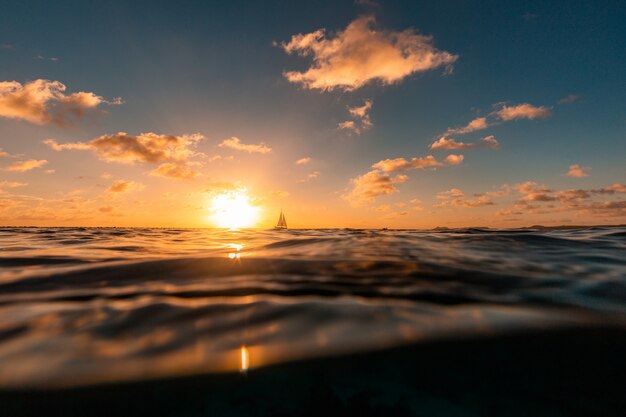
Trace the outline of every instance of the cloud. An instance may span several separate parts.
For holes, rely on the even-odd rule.
[[[351,116],[358,118],[362,120],[364,124],[371,126],[371,122],[369,116],[369,112],[373,105],[373,100],[367,98],[362,106],[349,107],[348,105],[348,110]]]
[[[73,120],[81,118],[87,110],[93,110],[101,104],[110,104],[114,102],[108,102],[102,97],[90,92],[79,92],[65,95],[66,86],[60,82],[39,79],[24,84],[14,81],[6,81],[0,82],[0,117],[22,120],[41,125],[48,124],[56,124],[60,126],[70,125]]]
[[[295,162],[296,165],[304,165],[308,164],[311,160],[311,157],[304,157],[302,158],[301,158],[296,161]]]
[[[116,193],[125,193],[137,190],[141,190],[145,187],[141,184],[133,181],[129,181],[121,179],[115,181],[107,188],[107,192]]]
[[[432,155],[422,157],[415,157],[408,160],[404,158],[399,158],[382,160],[372,165],[373,170],[350,180],[350,182],[353,187],[352,191],[343,197],[349,201],[356,205],[374,201],[377,196],[389,194],[398,191],[396,185],[408,181],[408,176],[404,175],[390,176],[389,173],[401,172],[414,169],[425,170],[430,168],[435,169],[442,166],[449,165],[459,165],[463,160],[463,155],[449,155],[443,162],[439,161]]]
[[[134,162],[153,163],[168,161],[183,161],[195,155],[191,147],[204,138],[201,134],[183,135],[161,135],[153,133],[142,133],[138,135],[130,135],[124,132],[110,135],[104,135],[87,142],[59,144],[54,139],[48,139],[43,142],[56,151],[71,150],[90,150],[94,152],[102,159],[108,162],[136,163]]]
[[[172,179],[181,180],[186,180],[193,179],[200,175],[200,173],[191,168],[188,164],[167,162],[160,165],[156,168],[150,172],[150,175],[163,177]]]
[[[580,200],[589,198],[590,196],[589,192],[585,190],[579,189],[569,189],[555,192],[555,198],[562,203],[566,204],[570,204],[578,202]]]
[[[259,144],[243,144],[238,137],[232,137],[221,142],[218,146],[223,147],[229,148],[241,151],[245,151],[249,153],[259,153],[264,154],[269,153],[273,150],[263,143]]]
[[[553,201],[557,200],[552,191],[544,186],[531,181],[526,182],[517,184],[512,187],[516,191],[524,195],[517,202],[544,202]]]
[[[601,194],[612,194],[610,195],[617,193],[626,193],[626,184],[614,184],[612,185],[604,188],[591,190],[592,193]]]
[[[288,43],[281,43],[281,47],[289,54],[297,53],[301,56],[312,56],[312,66],[303,72],[288,71],[283,74],[289,82],[301,84],[306,88],[327,91],[338,89],[350,92],[376,80],[384,85],[396,83],[415,73],[445,67],[449,70],[459,56],[435,48],[432,43],[432,37],[417,34],[412,28],[399,32],[376,29],[374,16],[362,16],[350,23],[344,31],[339,31],[333,36],[328,36],[324,28],[310,33],[294,35]]]
[[[583,177],[588,177],[590,173],[586,172],[589,171],[593,168],[589,166],[581,166],[578,164],[574,164],[569,166],[569,169],[565,176],[578,178]]]
[[[483,130],[489,127],[490,125],[486,117],[480,117],[475,119],[470,122],[464,127],[452,129],[448,129],[447,134],[464,134],[469,133],[480,130]]]
[[[0,181],[0,189],[3,188],[15,188],[25,186],[29,185],[27,183],[11,181]]]
[[[38,168],[44,165],[49,161],[45,160],[36,160],[32,159],[27,161],[16,162],[10,165],[5,168],[6,171],[19,172],[23,172]]]
[[[310,180],[315,179],[319,177],[320,173],[319,171],[315,171],[311,172],[303,179],[298,182],[306,182]]]
[[[464,156],[463,155],[459,155],[451,154],[452,155],[448,155],[445,159],[446,164],[451,165],[459,165],[463,162],[464,158]]]
[[[354,205],[359,205],[370,202],[374,202],[377,196],[386,195],[398,192],[396,185],[404,183],[408,180],[408,176],[402,175],[391,176],[376,170],[372,170],[351,180],[353,187],[349,194],[342,196],[347,200]]]
[[[581,97],[578,95],[571,94],[559,100],[558,103],[560,105],[564,105],[571,104],[575,102],[580,100]]]
[[[443,166],[444,164],[436,160],[435,156],[429,155],[428,156],[419,158],[415,157],[410,160],[403,158],[390,159],[382,160],[372,165],[372,167],[383,172],[392,172],[403,171],[413,169],[426,169],[426,168]]]
[[[44,171],[44,173],[49,175],[50,174],[54,174],[56,171],[56,169],[48,169]]]
[[[55,62],[59,61],[59,58],[57,57],[45,57],[41,55],[36,55],[38,56],[34,56],[33,59],[40,60],[47,60]]]
[[[529,120],[546,118],[551,116],[552,112],[549,108],[542,106],[537,107],[527,103],[520,104],[511,106],[503,105],[501,109],[496,112],[497,116],[504,121],[509,121],[517,119],[529,119]]]
[[[338,127],[341,129],[347,130],[351,130],[355,132],[359,131],[358,130],[358,128],[355,122],[351,120],[346,120],[348,121],[343,121],[338,123]]]
[[[230,161],[234,160],[234,156],[228,156],[224,157],[220,155],[214,155],[210,157],[208,157],[207,161],[210,162],[212,162],[220,160],[226,161]]]
[[[460,199],[465,198],[465,194],[460,190],[461,189],[455,188],[450,189],[450,190],[437,193],[436,198],[439,199]]]
[[[435,150],[453,150],[470,149],[482,147],[493,149],[497,149],[499,147],[499,143],[492,134],[483,138],[477,143],[468,143],[460,142],[456,140],[451,138],[443,137],[436,141],[430,145],[430,149]]]
[[[358,135],[364,130],[370,129],[373,125],[370,118],[369,112],[373,105],[373,100],[367,98],[362,106],[358,106],[352,107],[348,106],[348,113],[355,119],[352,120],[341,122],[338,125],[340,129],[346,129],[351,130]]]
[[[502,102],[493,106],[499,109],[492,112],[487,116],[475,118],[466,125],[459,128],[449,128],[442,136],[446,138],[451,135],[456,135],[465,134],[485,129],[498,124],[518,119],[530,119],[528,120],[548,118],[552,115],[552,110],[544,106],[536,106],[526,103],[508,106]]]
[[[475,199],[471,200],[467,200],[465,195],[459,188],[453,188],[447,191],[440,192],[435,196],[439,200],[443,200],[438,203],[433,204],[433,207],[443,207],[452,206],[473,208],[475,207],[490,206],[495,204],[487,194],[474,194]]]
[[[112,206],[104,206],[99,208],[98,207],[98,212],[99,211],[102,213],[111,213],[115,212],[116,208]]]

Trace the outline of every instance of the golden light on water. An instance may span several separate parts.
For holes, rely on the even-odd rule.
[[[242,346],[241,349],[241,362],[240,371],[243,372],[247,372],[249,368],[249,353],[248,349],[244,346]]]
[[[225,191],[212,198],[211,203],[211,219],[217,227],[233,229],[252,227],[257,224],[259,217],[259,208],[251,205],[251,198],[248,194],[247,189],[243,188],[242,189],[230,191]]]

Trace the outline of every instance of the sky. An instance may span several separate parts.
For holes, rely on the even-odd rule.
[[[626,52],[626,5],[619,1],[328,1],[300,2],[280,1],[178,2],[4,1],[0,18],[0,225],[74,226],[220,227],[220,201],[238,200],[245,210],[228,215],[255,218],[248,226],[273,227],[282,208],[290,227],[420,228],[445,227],[515,227],[535,225],[626,224]]]

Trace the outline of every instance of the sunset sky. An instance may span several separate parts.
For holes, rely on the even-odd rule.
[[[315,2],[273,1],[180,2],[3,1],[0,14],[0,225],[213,227],[215,202],[221,196],[243,195],[258,214],[257,227],[273,227],[282,207],[290,227],[513,227],[540,224],[626,224],[626,6],[620,1],[480,1],[346,1]]]

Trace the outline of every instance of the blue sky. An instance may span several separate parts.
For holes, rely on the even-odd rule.
[[[374,5],[346,2],[131,2],[44,2],[4,1],[0,23],[0,81],[56,80],[67,86],[66,93],[91,92],[109,100],[120,96],[125,104],[106,106],[67,127],[0,117],[0,147],[14,159],[39,159],[56,172],[45,175],[35,170],[4,173],[0,180],[27,183],[18,194],[50,200],[62,193],[83,193],[82,217],[86,223],[137,224],[143,206],[132,206],[136,196],[125,195],[109,203],[101,194],[106,185],[101,173],[142,184],[144,205],[161,198],[159,193],[204,192],[214,183],[230,182],[249,188],[273,220],[275,207],[290,206],[297,218],[310,218],[312,213],[323,212],[319,225],[426,227],[434,225],[557,223],[566,220],[611,223],[625,220],[626,210],[601,211],[589,209],[590,202],[569,207],[519,209],[520,215],[497,214],[521,203],[513,190],[509,199],[471,208],[461,204],[435,208],[438,193],[460,188],[468,197],[531,181],[555,191],[571,189],[596,190],[626,181],[626,53],[626,7],[623,2],[387,1]],[[312,89],[286,79],[284,71],[307,71],[313,58],[287,53],[280,43],[324,27],[329,40],[360,16],[375,16],[375,31],[401,32],[410,29],[431,37],[434,48],[458,56],[450,73],[443,67],[414,72],[388,85],[375,78],[353,91]],[[41,141],[52,138],[59,143],[75,143],[122,131],[135,135],[146,132],[173,135],[200,133],[207,138],[196,146],[201,153],[233,158],[196,166],[200,176],[191,181],[174,181],[148,176],[140,163],[121,164],[76,151],[55,151]],[[355,179],[371,170],[371,165],[386,159],[432,156],[441,160],[451,153],[464,155],[462,165],[413,171],[391,191],[354,203],[349,197]],[[499,142],[499,149],[430,150],[429,146],[450,128],[457,128],[501,108],[526,103],[550,110],[549,117],[516,119],[453,138],[471,144],[490,134]],[[368,116],[372,126],[358,132],[337,127],[350,117],[346,108],[361,106],[367,98],[374,102]],[[234,152],[228,156],[218,144],[234,135],[244,143],[269,145],[272,153]],[[592,168],[586,177],[563,176],[573,164]],[[107,206],[119,215],[105,220],[97,208]],[[62,224],[73,218],[69,210],[66,218],[51,217],[47,222]],[[44,210],[24,222],[46,222]],[[294,166],[295,159],[311,157],[307,166]],[[12,223],[16,213],[6,210],[3,222]],[[406,209],[414,198],[420,201],[413,212]],[[569,104],[558,104],[569,95],[576,96]],[[616,194],[597,194],[618,202]],[[73,179],[92,176],[91,183]],[[167,224],[188,224],[171,218]]]

